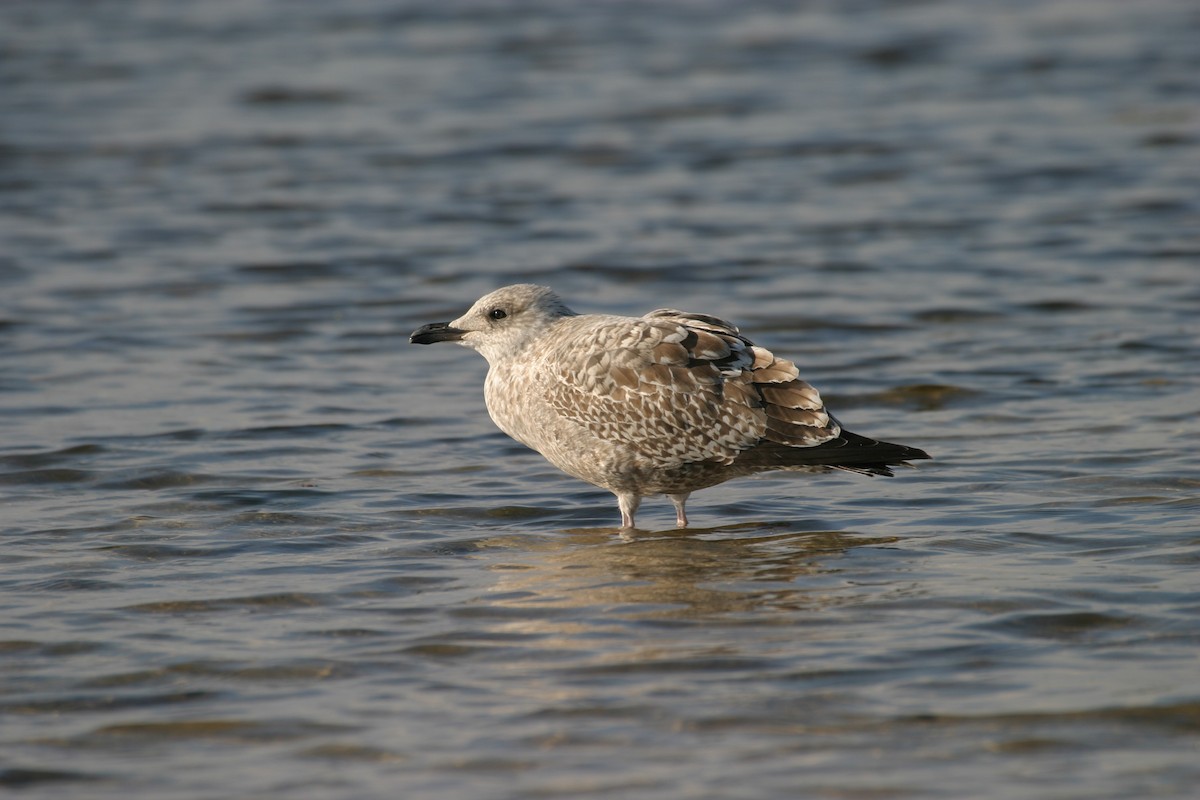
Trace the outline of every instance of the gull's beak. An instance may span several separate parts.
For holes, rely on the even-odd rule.
[[[466,331],[452,327],[445,322],[426,324],[414,331],[410,336],[410,343],[426,345],[443,341],[460,341]]]

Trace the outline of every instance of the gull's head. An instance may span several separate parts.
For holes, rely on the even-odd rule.
[[[461,317],[448,323],[433,323],[422,326],[411,334],[410,341],[417,344],[430,344],[442,341],[451,341],[475,349],[492,364],[517,353],[542,334],[554,320],[575,315],[550,288],[531,284],[519,284],[501,288],[482,297]]]

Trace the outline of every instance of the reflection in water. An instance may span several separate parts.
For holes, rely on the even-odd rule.
[[[839,578],[839,569],[832,564],[850,549],[896,543],[899,537],[867,537],[850,532],[788,530],[792,524],[752,522],[719,527],[658,532],[628,531],[619,533],[615,528],[574,529],[525,552],[524,561],[498,565],[494,602],[497,606],[550,609],[611,609],[598,616],[646,622],[692,620],[726,624],[736,621],[736,615],[765,610],[816,610],[854,602],[861,595]],[[573,614],[568,622],[557,616],[541,616],[513,623],[527,632],[579,632],[579,617]],[[761,616],[753,624],[763,624]]]

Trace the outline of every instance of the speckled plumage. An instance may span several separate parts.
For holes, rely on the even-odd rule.
[[[889,476],[888,466],[927,456],[922,450],[867,439],[845,431],[827,411],[817,390],[799,377],[796,366],[748,340],[733,324],[711,316],[661,308],[640,318],[575,314],[547,287],[524,284],[502,288],[483,297],[455,322],[426,325],[412,334],[413,343],[454,341],[479,351],[490,364],[484,394],[491,417],[504,432],[538,452],[568,474],[611,491],[617,496],[624,527],[632,527],[641,497],[666,493],[675,504],[679,526],[687,525],[684,504],[689,493],[741,475],[771,469],[818,471],[835,468]]]

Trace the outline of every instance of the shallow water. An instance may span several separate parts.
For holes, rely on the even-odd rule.
[[[0,784],[27,797],[876,797],[1107,798],[1195,796],[1200,728],[1200,457],[1200,199],[1200,13],[1188,2],[594,4],[270,3],[82,4],[55,1],[0,4],[0,365],[0,605]],[[565,476],[496,431],[482,407],[483,360],[460,348],[408,346],[418,324],[454,317],[485,290],[527,279],[553,285],[577,310],[638,314],[664,304],[735,319],[753,339],[795,360],[849,429],[928,449],[935,458],[895,477],[765,475],[699,492],[688,505],[694,528],[675,532],[666,500],[644,503],[636,534],[619,536],[614,498]]]

